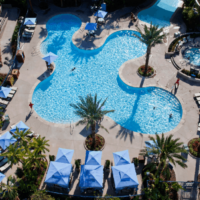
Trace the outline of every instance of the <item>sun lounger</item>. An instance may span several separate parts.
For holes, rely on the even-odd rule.
[[[30,30],[29,29],[25,29],[25,33],[29,33],[27,34],[31,33],[34,33],[35,30],[34,29]]]
[[[30,28],[35,28],[36,27],[36,23],[35,25],[25,25],[25,27]]]
[[[28,136],[26,137],[30,137],[34,136],[35,133],[33,133],[35,132],[30,130],[30,133],[26,135]]]
[[[0,163],[0,167],[4,166],[8,161],[8,158],[6,156]]]
[[[39,138],[40,135],[38,134],[33,134],[33,135],[36,139]]]
[[[4,171],[11,166],[11,163],[9,162],[4,165],[5,166],[0,167],[0,171],[3,172]]]
[[[0,99],[0,103],[6,105],[8,105],[9,101],[4,100]]]
[[[15,91],[19,88],[16,87],[9,87],[13,90]]]
[[[200,97],[197,97],[196,100],[199,101],[200,101]]]
[[[10,94],[10,92],[6,98],[1,97],[3,98],[1,99],[13,98],[13,94]]]
[[[13,94],[11,95],[15,94],[16,91],[12,90],[11,90],[9,94]]]
[[[196,93],[195,92],[194,97],[200,97],[200,93]]]
[[[197,130],[200,131],[200,127],[199,126]]]
[[[174,35],[176,37],[180,36],[180,32],[178,31],[179,32],[175,32]]]

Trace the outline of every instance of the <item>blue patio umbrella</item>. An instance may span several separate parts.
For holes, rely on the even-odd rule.
[[[55,184],[65,188],[67,188],[69,184],[70,176],[70,175],[72,171],[72,166],[71,164],[63,163],[52,161],[51,160],[48,171],[46,176],[45,183],[49,185]]]
[[[51,52],[47,54],[46,53],[45,57],[41,58],[49,63],[47,64],[49,65],[54,61],[56,60],[58,56]]]
[[[80,178],[79,187],[82,189],[91,188],[98,189],[102,189],[103,187],[103,166],[101,165],[81,165],[81,169]]]
[[[101,165],[101,163],[102,151],[86,151],[85,165]]]
[[[11,90],[11,88],[9,88],[1,86],[0,89],[0,97],[4,98],[8,98],[7,97],[9,94]]]
[[[24,25],[32,25],[36,24],[36,18],[25,18]]]
[[[14,134],[15,133],[17,128],[20,130],[18,131],[21,131],[26,130],[26,131],[30,129],[28,126],[21,121],[18,123],[18,124],[13,127],[10,131],[11,132]]]
[[[100,10],[99,10],[93,15],[99,17],[100,18],[104,18],[107,14],[107,12]]]
[[[10,133],[9,131],[7,132],[0,137],[0,145],[4,151],[10,144],[16,143],[14,142],[18,141],[14,138],[13,137]]]
[[[70,164],[74,153],[74,150],[59,148],[58,151],[56,158],[55,162],[56,161],[57,162],[66,163]]]
[[[85,27],[85,30],[96,30],[97,28],[97,23],[87,23]]]
[[[120,190],[126,187],[131,188],[137,188],[139,184],[137,177],[136,170],[135,172],[135,167],[133,163],[129,164],[116,166],[112,166],[112,171],[114,180],[115,188],[116,190]]]
[[[5,175],[1,173],[0,174],[0,183],[5,177]]]
[[[126,151],[122,151],[113,153],[114,161],[116,166],[119,165],[130,164],[131,162],[130,161],[129,154],[128,150],[124,150]]]

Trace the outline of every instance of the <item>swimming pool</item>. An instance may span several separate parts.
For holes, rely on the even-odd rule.
[[[191,47],[193,48],[186,48],[188,49],[184,50],[183,55],[183,57],[189,60],[191,64],[196,66],[200,66],[200,48],[196,47]]]
[[[162,89],[154,87],[142,88],[136,88],[130,87],[123,83],[118,75],[118,69],[125,61],[142,56],[146,51],[146,45],[142,43],[132,35],[133,31],[119,31],[114,33],[108,37],[104,45],[100,48],[93,50],[81,50],[74,46],[71,41],[74,32],[78,30],[81,24],[80,19],[72,15],[59,15],[50,19],[47,24],[48,36],[45,41],[41,44],[41,50],[44,55],[50,51],[58,55],[58,59],[55,62],[56,68],[53,74],[48,78],[38,84],[33,93],[32,100],[34,104],[34,108],[38,115],[48,121],[56,123],[63,123],[75,122],[80,119],[73,113],[73,109],[69,104],[79,102],[79,95],[84,97],[89,93],[93,94],[97,93],[99,98],[103,99],[108,98],[105,109],[114,109],[116,112],[108,114],[116,123],[130,130],[142,133],[148,133],[152,134],[166,132],[175,128],[181,120],[182,114],[182,108],[180,103],[177,98],[166,91]],[[168,119],[171,113],[173,114],[173,119]],[[76,71],[70,72],[73,67],[76,67]]]
[[[152,22],[153,25],[159,25],[160,29],[162,27],[170,26],[170,19],[173,14],[177,8],[180,1],[181,0],[157,0],[157,2],[152,6],[151,7],[140,12],[139,11],[138,18],[141,20],[150,24]]]

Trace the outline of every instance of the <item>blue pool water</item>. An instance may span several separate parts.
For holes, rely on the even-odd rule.
[[[142,133],[148,133],[152,134],[166,132],[175,128],[180,121],[182,116],[182,109],[181,105],[175,96],[164,90],[156,87],[140,88],[134,88],[128,86],[122,82],[118,75],[118,70],[123,63],[128,60],[139,57],[145,54],[147,47],[132,35],[133,31],[119,31],[109,36],[103,47],[95,50],[81,50],[74,46],[71,41],[74,32],[79,29],[81,22],[78,18],[72,15],[59,15],[50,19],[47,24],[48,36],[41,46],[42,53],[52,52],[58,55],[58,59],[55,61],[56,67],[53,75],[38,84],[33,94],[32,100],[34,104],[35,111],[43,118],[48,121],[58,123],[64,123],[75,122],[80,119],[73,113],[73,109],[69,103],[75,103],[79,101],[78,97],[81,96],[85,97],[89,93],[93,94],[97,93],[99,98],[105,99],[107,96],[108,98],[106,105],[104,109],[114,109],[116,112],[108,114],[116,123],[130,130]],[[173,119],[168,119],[171,113],[173,114]],[[73,67],[76,67],[76,71],[70,72]]]
[[[189,60],[191,64],[198,66],[200,66],[200,48],[195,47],[191,47],[193,48],[186,49],[184,53],[184,57],[188,59]]]
[[[157,0],[157,2],[152,6],[151,7],[140,12],[139,11],[138,18],[141,20],[148,23],[153,23],[153,25],[159,25],[160,29],[162,27],[170,26],[170,19],[173,14],[177,8],[180,1],[181,0]]]

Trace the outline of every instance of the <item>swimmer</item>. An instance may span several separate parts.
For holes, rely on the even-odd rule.
[[[74,71],[76,68],[75,67],[70,71]]]
[[[171,115],[170,113],[169,118],[172,118],[172,114]]]
[[[155,110],[156,107],[152,108]]]

